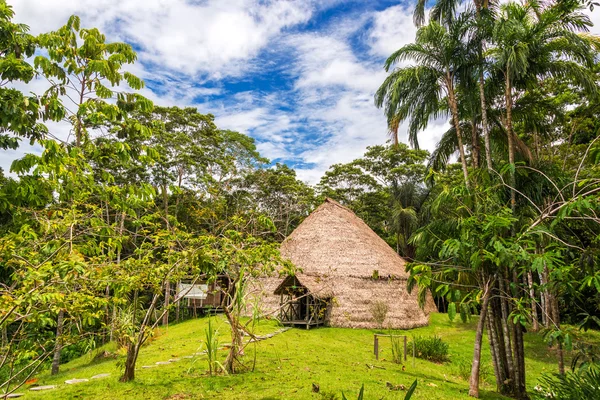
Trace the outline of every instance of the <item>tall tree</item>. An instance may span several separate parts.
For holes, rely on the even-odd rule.
[[[386,60],[385,66],[386,72],[399,63],[412,60],[416,65],[394,69],[376,92],[375,102],[378,107],[384,107],[390,130],[397,133],[397,126],[405,120],[409,119],[409,141],[418,148],[417,133],[426,127],[430,119],[444,114],[449,111],[456,134],[458,149],[462,166],[464,181],[468,186],[468,169],[461,131],[457,89],[459,77],[468,57],[468,51],[463,42],[463,37],[468,26],[468,18],[462,18],[453,22],[450,27],[445,27],[437,22],[433,21],[419,29],[414,43],[405,46],[395,52]]]

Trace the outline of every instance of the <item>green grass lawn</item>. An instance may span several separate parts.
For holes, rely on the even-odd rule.
[[[26,398],[63,399],[177,399],[200,398],[239,399],[339,399],[343,390],[348,398],[354,398],[363,383],[366,399],[403,399],[405,391],[391,391],[385,383],[409,386],[417,378],[419,383],[413,399],[448,399],[467,398],[468,378],[463,375],[469,371],[473,348],[475,323],[450,322],[445,314],[432,314],[429,327],[405,331],[407,335],[438,335],[450,345],[450,362],[438,364],[410,357],[402,366],[391,361],[391,347],[388,341],[381,339],[381,354],[378,362],[373,353],[373,331],[336,328],[293,329],[256,344],[256,362],[254,371],[236,375],[210,377],[206,375],[207,366],[206,357],[201,356],[147,369],[142,366],[190,355],[203,349],[202,341],[207,323],[206,318],[183,322],[162,330],[153,341],[141,350],[135,383],[118,383],[121,371],[118,365],[123,356],[99,361],[87,355],[61,366],[61,373],[53,378],[47,371],[40,374],[35,385],[59,385],[56,389],[44,392],[30,392],[27,385],[17,391],[26,394]],[[540,335],[526,334],[527,385],[531,391],[541,373],[556,371],[555,353],[547,347]],[[494,393],[495,385],[487,341],[485,337],[482,358],[482,370],[481,399],[499,399],[504,398]],[[101,373],[111,373],[110,377],[72,385],[63,384],[66,379],[88,378]],[[220,316],[216,318],[222,344],[229,342],[229,327]],[[260,333],[275,331],[280,328],[272,321],[263,321],[259,327]],[[251,344],[246,353],[247,363],[252,364],[254,349]],[[312,393],[312,383],[319,384],[320,393]],[[600,335],[596,332],[587,335],[600,342]],[[371,368],[366,365],[373,365],[382,368]],[[225,350],[219,354],[225,358]]]

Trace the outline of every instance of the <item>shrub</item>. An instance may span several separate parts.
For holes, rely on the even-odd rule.
[[[370,311],[374,321],[378,324],[380,330],[382,328],[389,309],[388,305],[384,302],[380,300],[373,302],[370,306]]]
[[[449,345],[436,335],[432,337],[427,337],[415,336],[412,343],[414,344],[416,357],[435,362],[443,362],[448,361],[448,357]]]
[[[590,368],[573,372],[568,372],[564,375],[552,374],[544,374],[540,379],[540,383],[535,388],[532,396],[536,399],[600,399],[600,369],[596,368]]]
[[[394,363],[400,364],[402,363],[403,349],[403,337],[394,335],[391,331],[390,335],[392,354],[392,359]]]
[[[456,374],[466,381],[469,381],[471,374],[472,365],[472,361],[462,359],[464,360],[452,361],[456,366]],[[480,381],[487,382],[493,373],[492,366],[488,364],[482,363],[480,365],[480,373],[479,371]]]

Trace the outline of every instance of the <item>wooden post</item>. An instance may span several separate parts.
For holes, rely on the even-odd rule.
[[[374,336],[374,353],[377,361],[378,359],[378,353],[379,353],[378,349],[379,345],[378,336],[376,333]]]
[[[407,336],[404,336],[404,361],[407,361]]]

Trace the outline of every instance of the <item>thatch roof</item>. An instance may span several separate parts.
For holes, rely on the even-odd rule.
[[[293,262],[300,270],[295,279],[319,298],[331,297],[330,325],[334,326],[358,328],[376,328],[377,324],[371,311],[375,303],[383,303],[387,306],[388,312],[383,326],[393,328],[410,328],[427,325],[429,311],[433,302],[424,310],[419,307],[416,290],[409,295],[406,288],[408,274],[405,270],[405,262],[393,249],[350,210],[332,199],[328,199],[300,224],[281,245],[281,254]],[[269,310],[277,305],[279,296],[274,295],[284,279],[267,278],[255,284],[264,300],[264,307]]]
[[[292,261],[306,275],[335,276],[369,278],[373,276],[374,271],[378,271],[379,277],[402,279],[407,279],[408,275],[405,271],[405,261],[382,239],[365,223],[350,210],[337,202],[328,198],[325,202],[309,215],[284,241],[281,246],[281,254]]]

